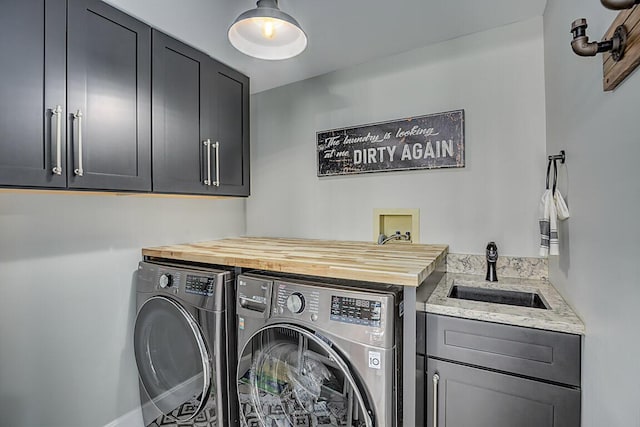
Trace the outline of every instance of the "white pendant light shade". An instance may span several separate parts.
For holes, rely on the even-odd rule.
[[[307,37],[296,20],[278,8],[277,0],[259,0],[256,8],[243,13],[235,21],[233,25],[229,28],[228,35],[229,40],[234,47],[244,54],[261,59],[272,60],[279,60],[286,59],[296,56],[305,50],[307,43]]]

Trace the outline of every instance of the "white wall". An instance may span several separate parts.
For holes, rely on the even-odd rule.
[[[640,262],[640,176],[638,165],[640,158],[640,122],[638,111],[640,96],[640,75],[637,71],[612,93],[602,91],[602,58],[581,58],[573,54],[570,47],[570,24],[575,18],[588,18],[588,35],[599,41],[617,14],[602,7],[598,1],[586,2],[579,0],[550,0],[545,11],[544,23],[547,111],[547,150],[553,154],[564,148],[568,155],[566,166],[560,170],[561,188],[566,194],[572,217],[560,228],[561,246],[560,256],[550,263],[550,278],[585,321],[587,333],[584,343],[583,368],[583,427],[640,427],[640,344],[638,328],[640,324]]]
[[[240,199],[221,200],[152,198],[136,196],[40,194],[0,194],[0,415],[0,425],[16,427],[77,427],[102,426],[136,409],[139,404],[137,376],[132,344],[132,334],[135,311],[135,292],[131,277],[141,257],[140,248],[147,246],[204,240],[244,234],[245,228],[245,201]]]
[[[544,82],[542,21],[540,17],[531,20],[396,55],[261,93],[252,96],[252,196],[248,201],[247,231],[251,235],[287,236],[363,240],[371,241],[373,233],[372,218],[374,208],[420,208],[421,242],[448,243],[452,252],[482,253],[488,241],[495,239],[503,255],[537,256],[537,205],[544,183],[545,149]],[[319,179],[316,175],[317,165],[315,135],[317,131],[445,111],[465,109],[467,166],[463,169],[381,173]]]

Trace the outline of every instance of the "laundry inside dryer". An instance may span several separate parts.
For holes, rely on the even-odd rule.
[[[354,399],[353,388],[338,366],[319,344],[303,335],[286,328],[275,328],[260,332],[254,338],[256,343],[252,348],[253,356],[247,370],[241,377],[239,386],[239,394],[248,425],[260,425],[265,421],[269,425],[274,425],[315,426],[364,426],[362,409]],[[248,354],[243,359],[250,358],[252,354]]]

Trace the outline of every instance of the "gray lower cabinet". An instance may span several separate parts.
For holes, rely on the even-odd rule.
[[[151,191],[151,136],[150,131],[151,57],[151,30],[149,26],[98,0],[68,0],[68,37],[67,56],[68,68],[67,129],[68,149],[67,170],[69,188]]]
[[[429,358],[427,362],[427,407],[431,409],[426,426],[433,427],[580,427],[580,391],[575,389],[454,363]]]
[[[66,121],[54,114],[57,104],[62,111],[65,106],[66,0],[3,0],[0,9],[0,94],[0,180],[0,186],[13,186],[63,188],[67,186],[65,174],[58,175],[51,172],[59,158],[59,166],[63,171],[66,166],[66,147],[63,139],[66,132]]]
[[[203,53],[158,31],[153,31],[153,107],[152,124],[154,145],[153,156],[153,192],[216,195],[249,195],[249,145],[248,118],[249,82],[247,77],[219,63]]]
[[[581,398],[580,357],[581,337],[577,335],[432,314],[425,315],[418,315],[418,333],[426,335],[426,342],[418,347],[418,362],[423,364],[426,357],[426,373],[423,386],[419,387],[418,393],[426,391],[425,399],[416,406],[424,409],[425,426],[432,427],[580,427]]]

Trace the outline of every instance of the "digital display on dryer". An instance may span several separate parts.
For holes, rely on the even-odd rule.
[[[360,325],[379,327],[381,320],[381,302],[354,298],[350,298],[338,296],[331,296],[331,312],[330,319],[341,322]]]
[[[192,275],[187,275],[186,280],[185,292],[188,293],[201,295],[206,296],[212,296],[214,292],[215,280],[213,277],[200,276]]]

